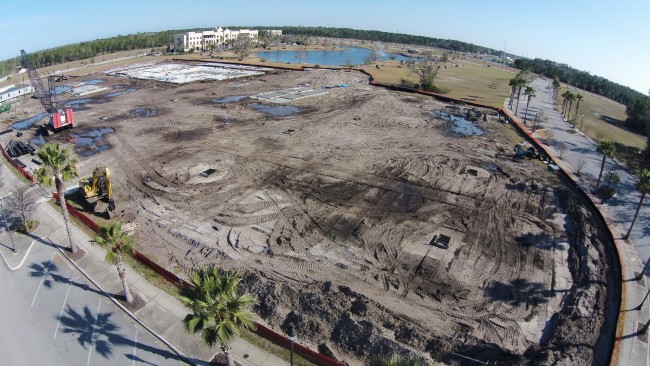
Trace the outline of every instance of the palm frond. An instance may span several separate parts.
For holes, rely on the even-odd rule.
[[[188,277],[193,286],[179,291],[182,300],[192,311],[194,317],[200,317],[203,321],[202,339],[211,346],[218,341],[221,345],[226,345],[239,335],[239,328],[252,328],[254,315],[247,310],[249,306],[258,302],[249,294],[238,295],[238,286],[242,276],[235,272],[221,272],[218,267],[204,267],[191,272]]]
[[[45,168],[41,167],[42,168],[38,168],[35,172],[35,176],[36,176],[39,183],[41,183],[47,187],[48,187],[52,186],[53,182],[52,175]]]
[[[213,327],[205,327],[202,333],[202,337],[201,337],[207,345],[211,347],[215,345],[219,340],[219,338],[216,329]]]
[[[117,258],[115,254],[115,253],[110,250],[109,250],[106,252],[105,261],[112,264],[116,263]]]

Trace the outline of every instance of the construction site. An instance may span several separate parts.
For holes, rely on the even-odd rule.
[[[11,140],[27,141],[36,148],[49,141],[67,145],[79,158],[79,177],[91,176],[97,167],[109,167],[112,205],[87,208],[87,213],[98,220],[113,218],[136,225],[137,249],[180,277],[197,267],[212,264],[244,274],[243,286],[260,300],[254,309],[261,322],[282,332],[295,325],[302,344],[357,366],[379,355],[410,354],[450,364],[540,364],[589,365],[609,363],[617,314],[608,307],[618,298],[608,285],[614,281],[610,239],[605,228],[572,187],[542,160],[523,157],[516,152],[512,128],[496,110],[442,102],[428,96],[371,86],[367,75],[353,70],[307,68],[303,71],[169,60],[128,66],[60,82],[59,104],[74,110],[74,127],[54,134],[44,132],[45,115],[38,99],[24,98],[5,115],[14,131],[0,136],[3,147]],[[39,166],[26,156],[19,158],[29,170]],[[72,193],[78,182],[68,183]]]

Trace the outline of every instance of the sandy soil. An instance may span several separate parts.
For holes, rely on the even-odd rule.
[[[372,87],[361,73],[312,69],[305,72],[279,71],[243,80],[176,85],[95,75],[106,86],[120,85],[133,91],[116,97],[97,95],[76,111],[77,128],[45,138],[63,143],[78,135],[104,126],[114,129],[101,144],[110,144],[111,148],[80,160],[81,176],[89,175],[95,166],[107,165],[111,170],[119,219],[138,223],[138,249],[179,274],[199,265],[214,264],[245,273],[245,287],[261,300],[256,310],[263,321],[282,330],[295,323],[302,342],[355,364],[384,353],[415,353],[453,364],[462,362],[453,352],[485,360],[519,364],[531,363],[588,364],[606,363],[610,337],[605,305],[613,295],[606,288],[611,278],[605,233],[570,190],[540,162],[513,158],[513,145],[500,135],[504,127],[490,110],[470,112],[484,135],[469,137],[450,132],[451,123],[436,116],[439,110],[466,115],[467,109],[453,108],[429,98]],[[314,88],[342,83],[350,87],[329,89],[329,94],[292,102],[301,110],[290,116],[273,116],[251,109],[252,99],[220,104],[212,100],[229,96],[245,96],[307,84]],[[40,113],[38,101],[24,100],[15,113]],[[452,238],[447,249],[429,244],[438,233]],[[210,167],[217,171],[205,178],[199,174]],[[77,146],[78,153],[90,151]]]

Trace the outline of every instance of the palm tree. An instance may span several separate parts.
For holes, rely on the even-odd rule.
[[[561,84],[558,77],[554,77],[552,84],[553,88],[553,96],[554,100],[557,100],[558,94]]]
[[[234,362],[230,353],[230,344],[239,334],[241,328],[249,329],[253,327],[253,314],[246,308],[258,302],[249,294],[239,294],[238,287],[241,278],[238,273],[227,272],[222,275],[217,267],[208,267],[191,273],[190,278],[192,286],[180,290],[181,299],[193,312],[185,317],[184,322],[187,331],[191,333],[201,333],[202,340],[211,347],[218,343],[226,356],[228,366],[233,366]]]
[[[517,115],[519,102],[520,98],[521,90],[523,87],[527,82],[524,76],[523,75],[521,76],[518,75],[517,80],[517,89],[518,87],[517,96],[517,103],[515,113],[515,115]],[[519,73],[522,74],[523,72]]]
[[[119,277],[122,283],[125,295],[126,301],[129,304],[133,302],[133,297],[129,289],[128,282],[126,279],[126,271],[123,264],[122,254],[130,252],[133,242],[133,238],[131,234],[124,231],[121,222],[118,220],[106,225],[101,226],[100,230],[101,234],[94,237],[94,242],[107,250],[105,261],[115,263]]]
[[[570,94],[571,96],[571,92],[567,90],[568,91],[563,92],[561,96],[563,98],[563,102],[562,115],[566,114],[565,113],[567,103],[569,96]]]
[[[600,171],[597,182],[596,188],[598,188],[601,180],[605,165],[606,158],[609,156],[612,157],[615,152],[615,146],[613,142],[609,140],[603,140],[598,143],[597,151],[603,154]]]
[[[65,199],[63,182],[70,180],[78,176],[77,172],[75,168],[77,162],[76,158],[72,156],[67,148],[60,148],[59,144],[49,143],[37,152],[37,156],[42,162],[42,167],[36,170],[35,174],[39,182],[49,187],[54,183],[56,191],[59,197],[62,214],[70,244],[70,252],[77,253],[78,249],[77,245],[73,242],[70,221]]]
[[[528,108],[529,108],[529,104],[531,99],[536,96],[534,88],[530,86],[526,86],[525,90],[525,94],[527,94],[527,103],[526,110],[524,118],[524,124],[526,124]]]
[[[576,104],[576,108],[574,118],[575,119],[577,120],[578,111],[580,102],[585,99],[584,98],[580,93],[579,95],[579,93],[575,95]]]
[[[650,192],[650,170],[646,169],[638,171],[638,176],[639,180],[635,186],[635,188],[641,192],[641,197],[636,209],[636,211],[629,228],[627,232],[623,238],[625,239],[629,238],[630,235],[644,201],[646,194]]]
[[[565,114],[568,122],[570,118],[570,109],[571,111],[573,101],[576,99],[576,94],[570,93],[569,94],[567,98],[568,104],[568,105],[567,109]]]
[[[511,91],[509,103],[509,108],[511,109],[513,105],[515,91],[517,87],[517,77],[516,77],[509,80],[509,84],[507,84],[511,87]]]
[[[521,81],[523,80],[522,74],[521,72],[518,74],[513,78],[509,80],[509,84],[507,84],[511,87],[511,91],[510,102],[509,104],[511,109],[514,103],[514,96],[516,91],[520,86]]]

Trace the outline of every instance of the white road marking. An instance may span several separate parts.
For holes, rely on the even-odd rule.
[[[69,295],[72,284],[72,280],[73,281],[76,274],[73,269],[72,277],[71,275],[70,281],[61,309],[58,319],[53,338],[55,339],[57,335],[64,309],[67,302],[67,299]]]
[[[133,350],[133,354],[132,352],[133,358],[133,363],[131,364],[135,365],[136,363],[137,342],[138,334],[138,330],[139,329],[135,328],[135,332]]]
[[[31,304],[30,307],[33,307],[37,296],[43,283],[45,279],[45,278],[49,272],[50,264],[51,266],[55,253],[53,253],[51,258],[44,272],[38,287],[37,288]]]
[[[12,271],[14,271],[18,269],[23,265],[27,258],[33,246],[35,241],[33,240],[25,253],[24,257],[23,258],[20,262],[19,264],[14,267],[12,267],[8,264],[4,255],[1,251],[0,254],[4,260],[7,265],[8,268]]]
[[[98,306],[96,312],[96,319],[93,328],[91,336],[91,341],[89,347],[87,362],[87,366],[89,366],[91,357],[92,351],[94,347],[95,339],[95,332],[99,318],[99,314],[101,302],[102,299],[100,297],[98,304]]]

